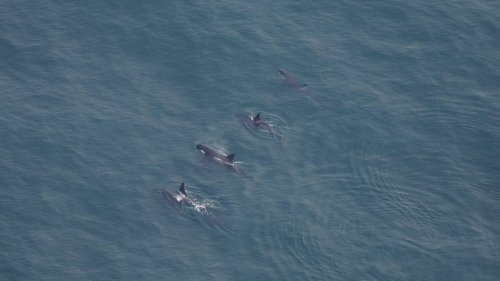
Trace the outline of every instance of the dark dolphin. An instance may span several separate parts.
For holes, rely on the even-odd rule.
[[[178,191],[174,194],[166,190],[161,190],[161,193],[165,200],[175,207],[187,207],[193,209],[207,219],[210,224],[219,228],[224,229],[223,221],[222,218],[211,210],[211,208],[207,208],[207,206],[205,203],[201,203],[194,199],[186,193],[185,186],[183,182]]]
[[[264,129],[269,131],[271,135],[274,135],[274,131],[273,126],[267,123],[263,120],[261,119],[260,114],[261,113],[257,113],[252,119],[253,122],[256,127],[259,128]]]
[[[196,149],[197,149],[208,159],[222,165],[235,171],[239,174],[245,176],[247,176],[240,168],[234,160],[234,154],[227,154],[224,152],[216,149],[210,146],[202,144],[196,144]]]
[[[166,190],[161,190],[161,193],[166,200],[173,206],[180,207],[182,206],[191,207],[195,208],[196,211],[206,213],[207,211],[205,207],[201,205],[196,203],[192,198],[188,197],[188,196],[185,190],[185,186],[184,182],[183,182],[180,187],[178,192],[175,195]]]
[[[275,137],[281,144],[281,137],[276,131],[273,125],[263,120],[260,113],[257,113],[253,118],[251,115],[247,115],[244,117],[248,120],[240,120],[244,123],[249,124],[254,127],[259,129],[268,131],[271,137]]]
[[[184,181],[175,195],[166,190],[162,190],[161,192],[165,199],[169,201],[172,204],[176,206],[186,205],[188,206],[192,206],[193,204],[192,200],[189,200],[191,199],[187,197],[187,194],[185,190],[185,186]]]

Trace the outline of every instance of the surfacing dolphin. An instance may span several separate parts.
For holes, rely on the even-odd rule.
[[[260,114],[261,113],[258,113],[254,116],[256,117],[251,117],[252,120],[254,124],[257,128],[268,130],[271,135],[274,135],[274,130],[273,126],[267,123],[263,120],[261,119]]]
[[[196,149],[200,151],[206,158],[217,163],[233,170],[239,174],[243,176],[248,177],[240,168],[238,164],[234,161],[234,154],[227,154],[224,152],[216,149],[210,146],[202,144],[196,144]]]
[[[201,203],[187,194],[186,192],[184,183],[182,183],[178,191],[174,194],[173,194],[166,190],[161,190],[161,193],[167,202],[169,202],[172,206],[177,207],[187,207],[194,210],[198,213],[202,215],[204,219],[207,219],[210,224],[219,228],[224,229],[223,221],[221,217],[220,217],[209,208],[210,204],[205,203]]]
[[[161,192],[165,199],[169,201],[171,203],[176,206],[186,205],[188,206],[192,206],[193,204],[192,199],[188,198],[187,194],[185,190],[185,186],[184,182],[182,182],[179,189],[175,195],[166,190],[162,190]]]
[[[282,141],[281,136],[277,133],[273,125],[265,121],[261,118],[261,113],[257,113],[253,118],[251,115],[247,116],[246,117],[251,125],[256,128],[259,129],[268,131],[268,132],[271,137],[275,137],[281,144]],[[243,123],[246,120],[242,120]]]
[[[179,207],[182,206],[191,207],[195,209],[197,211],[203,213],[207,213],[206,207],[200,204],[199,204],[189,197],[188,196],[185,190],[185,186],[184,182],[183,182],[180,187],[178,192],[175,195],[166,190],[161,190],[161,193],[166,200],[171,203],[171,205]]]

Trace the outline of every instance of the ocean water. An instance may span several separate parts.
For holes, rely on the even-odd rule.
[[[500,3],[488,0],[460,1],[141,1],[6,1],[0,2],[0,280],[500,280]],[[206,160],[194,147],[201,142],[233,154],[248,177]],[[188,206],[172,207],[162,195],[165,190],[174,193],[184,181],[188,195],[210,211],[206,214]],[[238,120],[259,113],[265,121],[271,123],[279,138]],[[307,87],[307,92],[284,85],[277,68],[285,69]]]

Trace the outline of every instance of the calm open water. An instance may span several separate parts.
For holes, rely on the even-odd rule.
[[[500,3],[488,0],[460,1],[141,1],[1,1],[0,5],[0,280],[500,280]],[[249,179],[205,160],[195,148],[196,143],[210,144],[236,155]],[[172,208],[161,195],[161,189],[175,193],[182,181],[186,183],[188,195],[211,211],[208,215],[189,207]],[[244,125],[235,117],[258,113],[278,131],[280,139]],[[283,85],[277,68],[286,69],[307,87],[313,99]]]

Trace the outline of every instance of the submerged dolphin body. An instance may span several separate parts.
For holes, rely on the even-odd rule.
[[[278,71],[282,79],[284,84],[291,89],[308,97],[312,100],[314,104],[324,109],[325,105],[321,103],[318,99],[307,87],[308,85],[300,82],[289,72],[279,67]]]
[[[285,85],[296,91],[306,94],[306,88],[307,84],[300,83],[291,73],[279,67],[278,71]]]
[[[245,176],[247,176],[240,168],[234,160],[234,154],[227,154],[210,146],[209,146],[202,144],[197,144],[196,147],[206,158],[217,163],[229,168],[235,171],[239,174]]]

